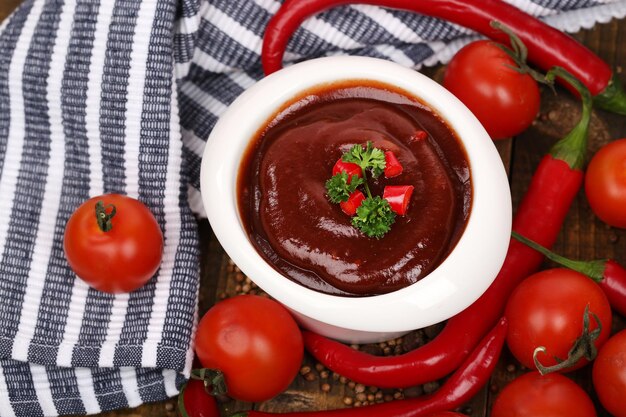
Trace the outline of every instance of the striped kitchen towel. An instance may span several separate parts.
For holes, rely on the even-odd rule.
[[[200,159],[206,138],[219,115],[241,92],[263,76],[259,60],[264,25],[281,4],[275,0],[27,0],[0,28],[0,416],[46,416],[96,413],[175,396],[189,374],[192,360],[192,340],[196,321],[199,268],[196,222],[193,214],[204,215],[199,192]],[[143,200],[153,211],[165,234],[165,250],[162,268],[146,286],[130,294],[112,296],[90,289],[69,270],[61,248],[64,226],[72,211],[88,197],[109,192],[125,193]],[[289,44],[288,62],[319,56],[346,53],[386,58],[414,68],[447,61],[461,46],[476,37],[464,28],[428,17],[369,6],[354,5],[334,9],[307,20]],[[571,31],[626,15],[626,0],[506,0],[561,29]]]

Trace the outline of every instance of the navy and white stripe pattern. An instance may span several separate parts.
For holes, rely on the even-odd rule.
[[[199,253],[195,215],[204,215],[199,193],[200,160],[206,138],[218,117],[237,96],[261,77],[260,54],[264,25],[281,4],[276,0],[28,0],[0,26],[0,275],[0,417],[91,414],[176,396],[189,373],[192,360],[192,341],[197,315]],[[90,289],[69,270],[62,251],[63,228],[73,210],[88,197],[109,192],[123,193],[142,199],[152,210],[164,231],[166,248],[161,269],[147,285],[133,293],[113,296]],[[318,56],[346,53],[382,57],[413,68],[445,61],[475,36],[464,28],[424,16],[369,6],[344,6],[308,19],[289,44],[286,63]],[[505,0],[559,28],[571,31],[626,15],[626,0]]]

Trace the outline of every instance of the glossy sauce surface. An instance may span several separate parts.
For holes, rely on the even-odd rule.
[[[340,295],[361,296],[388,293],[418,281],[444,260],[458,240],[465,226],[471,207],[471,183],[469,166],[465,152],[456,135],[443,120],[418,101],[387,86],[354,82],[323,87],[299,98],[267,124],[248,149],[239,173],[238,190],[240,214],[252,242],[262,256],[276,269],[291,280],[318,291]],[[388,180],[382,176],[375,180],[368,178],[372,194],[382,196],[384,185],[411,185],[415,187],[407,214],[396,218],[390,232],[380,239],[369,238],[351,225],[351,218],[342,212],[339,205],[330,203],[326,194],[325,183],[332,175],[333,164],[354,144],[364,144],[368,141],[385,151],[393,151],[405,169],[400,176]],[[416,140],[414,135],[419,129],[428,132],[427,139]]]

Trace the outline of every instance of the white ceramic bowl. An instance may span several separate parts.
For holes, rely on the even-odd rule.
[[[510,238],[512,210],[507,176],[494,144],[480,123],[462,103],[436,82],[419,73],[388,61],[372,58],[339,56],[312,60],[290,66],[261,80],[238,97],[221,117],[208,138],[201,167],[201,185],[203,201],[213,231],[227,253],[243,272],[267,293],[290,309],[303,326],[330,337],[356,343],[380,341],[443,321],[460,312],[476,300],[491,284],[503,262]],[[393,85],[419,98],[437,112],[456,132],[465,147],[470,165],[473,188],[472,208],[465,230],[457,244],[444,261],[428,275],[412,285],[387,294],[363,297],[346,297],[324,294],[304,287],[284,277],[265,261],[251,244],[239,216],[236,182],[241,158],[249,143],[276,112],[304,91],[323,83],[354,79],[373,80]]]

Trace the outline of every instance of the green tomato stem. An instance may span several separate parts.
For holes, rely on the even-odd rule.
[[[503,32],[509,36],[511,47],[505,45],[500,43],[494,43],[502,50],[514,61],[516,66],[509,66],[514,70],[522,74],[527,74],[539,83],[552,85],[546,81],[544,74],[531,68],[527,63],[528,50],[526,46],[512,29],[498,21],[490,21],[490,26],[495,29]]]
[[[537,357],[540,352],[546,353],[546,349],[542,346],[536,348],[533,353],[533,360],[538,371],[542,375],[567,369],[577,364],[583,358],[591,362],[597,355],[597,349],[594,343],[601,333],[602,325],[598,317],[594,313],[589,311],[588,304],[585,308],[583,318],[583,329],[580,337],[576,340],[568,353],[568,357],[563,361],[558,358],[554,358],[559,362],[553,366],[543,366]],[[592,331],[589,330],[590,320],[589,315],[592,315],[598,327]]]
[[[221,395],[226,395],[228,391],[226,383],[224,374],[219,370],[204,368],[199,369],[195,369],[191,371],[190,378],[203,381],[204,383],[205,390],[208,394],[216,396]]]
[[[103,201],[101,200],[96,203],[95,210],[96,220],[99,227],[101,231],[106,232],[110,231],[112,228],[112,224],[111,220],[116,214],[116,209],[115,205],[111,204],[105,206]]]

